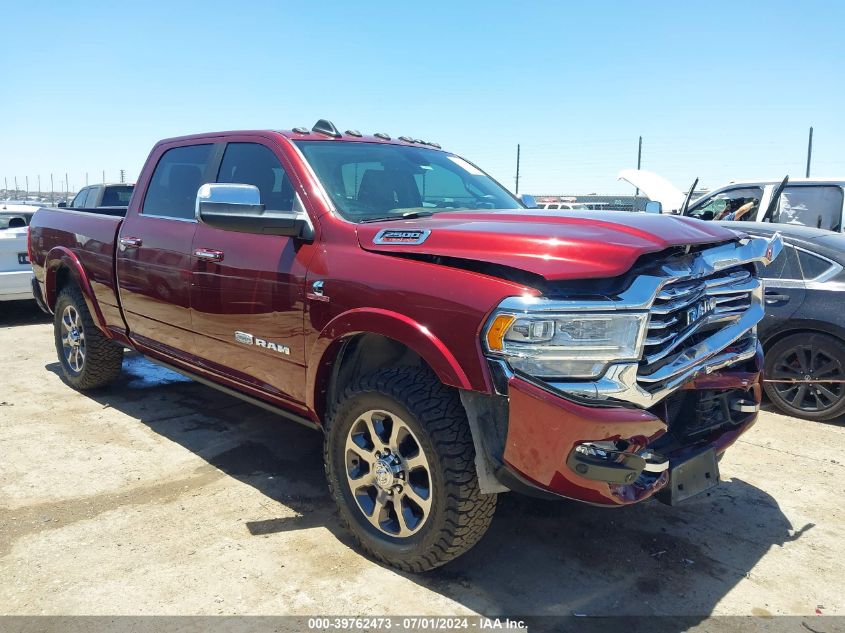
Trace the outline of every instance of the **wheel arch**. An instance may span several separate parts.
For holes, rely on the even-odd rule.
[[[48,307],[54,311],[55,306],[58,295],[62,288],[71,283],[79,287],[82,293],[89,311],[93,317],[96,325],[105,335],[109,336],[100,307],[81,262],[73,252],[63,247],[55,247],[48,253],[44,266],[45,270],[44,299]]]
[[[445,385],[461,389],[473,389],[469,378],[456,359],[440,339],[422,325],[404,315],[381,309],[356,309],[335,317],[321,332],[309,356],[306,388],[307,406],[322,420],[338,390],[350,380],[365,373],[389,366],[406,365],[421,365],[427,367]]]
[[[797,334],[826,334],[835,337],[845,343],[845,329],[834,324],[822,321],[808,320],[790,320],[787,324],[760,337],[764,352],[768,352],[771,347],[778,342],[789,336]]]

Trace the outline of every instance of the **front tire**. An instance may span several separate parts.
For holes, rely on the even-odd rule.
[[[780,409],[790,415],[811,420],[829,420],[845,413],[845,383],[824,381],[845,381],[845,345],[841,340],[827,334],[815,333],[803,333],[788,336],[776,342],[766,351],[764,377],[769,380],[792,380],[816,382],[764,382],[764,388],[771,401]]]
[[[113,381],[121,372],[123,356],[123,347],[112,342],[96,327],[80,290],[75,286],[66,286],[59,293],[54,310],[54,336],[57,353],[65,380],[77,390],[86,390],[101,387]]]
[[[327,480],[342,521],[362,548],[377,560],[405,571],[418,572],[430,570],[446,563],[467,551],[479,541],[489,527],[495,510],[496,495],[481,494],[475,470],[475,452],[467,419],[456,393],[443,385],[428,371],[418,368],[402,367],[377,372],[363,377],[345,389],[332,410],[325,437],[324,452]]]

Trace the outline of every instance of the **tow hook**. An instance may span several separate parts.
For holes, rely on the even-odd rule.
[[[636,481],[643,471],[659,475],[669,468],[669,459],[647,448],[635,453],[618,450],[615,443],[611,441],[593,441],[578,444],[567,459],[567,466],[577,474],[587,479],[616,484],[630,484]]]
[[[760,407],[759,404],[751,400],[741,399],[736,399],[731,401],[730,405],[730,409],[735,412],[742,413],[757,413]]]

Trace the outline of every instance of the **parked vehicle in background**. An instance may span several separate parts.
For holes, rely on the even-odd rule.
[[[547,203],[539,204],[537,208],[545,210],[552,210],[583,211],[590,210],[586,204],[573,202],[563,202],[559,203]]]
[[[31,219],[38,208],[30,205],[23,205],[0,203],[0,301],[33,299],[31,282],[32,276],[32,271],[28,254],[27,238]]]
[[[703,220],[721,220],[734,218],[738,221],[769,222],[777,224],[805,226],[843,232],[843,212],[845,208],[845,179],[812,179],[790,179],[770,217],[764,216],[781,179],[768,181],[738,181],[711,191],[690,203],[685,216]],[[685,194],[657,175],[643,170],[625,170],[619,174],[621,178],[640,188],[650,199],[661,203],[663,213],[675,213],[681,209]]]
[[[778,231],[784,239],[784,249],[770,266],[758,270],[765,283],[766,316],[758,326],[758,334],[765,351],[765,390],[773,404],[789,415],[818,420],[832,419],[845,413],[845,271],[845,235],[806,227],[765,223],[729,222],[722,225],[746,232],[750,235],[768,238]]]
[[[58,207],[76,210],[97,210],[102,213],[108,213],[112,211],[125,211],[129,204],[134,188],[134,184],[117,183],[86,186],[77,193],[70,204],[59,203]]]
[[[780,238],[747,240],[718,225],[674,217],[574,211],[554,214],[529,209],[472,163],[424,141],[340,130],[323,119],[310,130],[225,132],[168,139],[154,146],[124,217],[41,209],[33,219],[31,237],[36,296],[54,315],[55,345],[65,381],[79,390],[104,386],[119,375],[124,347],[324,433],[324,466],[340,516],[362,548],[381,561],[412,572],[442,565],[476,544],[491,522],[498,492],[512,490],[609,506],[628,505],[661,494],[672,504],[718,485],[717,458],[757,419],[762,358],[754,327],[764,317],[762,287],[752,263],[769,261],[780,252]]]

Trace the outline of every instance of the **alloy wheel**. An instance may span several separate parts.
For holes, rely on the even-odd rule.
[[[775,361],[769,378],[776,381],[780,380],[797,382],[774,382],[773,387],[780,398],[794,408],[810,412],[819,412],[830,409],[838,404],[845,394],[845,385],[842,381],[845,377],[845,371],[840,360],[816,344],[794,346],[781,354]]]
[[[86,349],[85,337],[81,317],[75,306],[69,305],[63,310],[61,321],[61,339],[64,357],[69,367],[75,372],[80,373],[84,365]]]
[[[430,467],[417,436],[400,417],[383,410],[369,410],[358,417],[350,428],[345,445],[345,461],[347,482],[360,510],[372,526],[388,536],[405,538],[416,534],[428,519],[432,506],[432,484]]]

